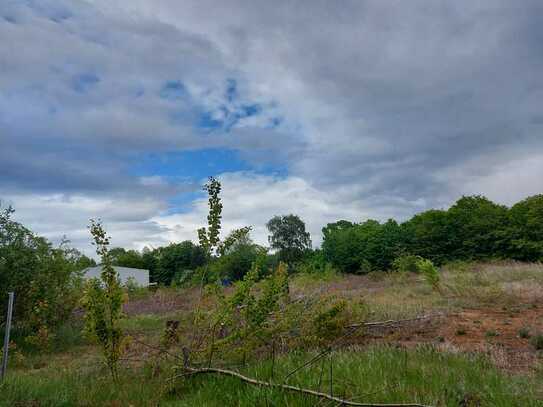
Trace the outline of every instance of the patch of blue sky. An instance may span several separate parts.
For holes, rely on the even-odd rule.
[[[172,80],[166,82],[162,87],[159,93],[160,97],[164,99],[173,100],[185,99],[189,97],[189,93],[185,85],[181,81],[177,80]]]
[[[198,191],[188,192],[176,195],[168,200],[168,207],[165,212],[165,215],[169,215],[181,213],[186,213],[191,211],[193,207],[194,202],[199,199],[204,198],[206,196],[203,190],[199,189]]]
[[[85,93],[90,90],[100,82],[100,78],[96,75],[92,73],[84,73],[76,75],[72,78],[71,84],[72,88],[79,93]]]
[[[240,123],[244,119],[261,114],[263,110],[260,104],[254,103],[256,104],[244,104],[230,108],[224,105],[220,106],[216,112],[206,111],[201,113],[197,122],[196,127],[199,129],[206,131],[221,129],[227,132]]]
[[[138,158],[137,164],[133,165],[130,171],[132,175],[141,177],[150,176],[160,176],[172,184],[199,185],[209,176],[215,176],[229,172],[250,171],[262,173],[287,176],[287,168],[273,165],[258,165],[258,169],[241,155],[237,150],[222,148],[186,151],[147,154]],[[196,190],[185,192],[172,197],[169,201],[169,208],[167,213],[180,213],[190,210],[193,200],[206,196],[202,189],[198,188]]]
[[[203,112],[200,116],[197,123],[196,127],[203,130],[208,130],[219,129],[223,127],[223,121],[216,118],[215,118],[211,112]]]
[[[235,79],[229,78],[231,79],[227,79],[225,94],[225,99],[229,102],[231,103],[239,97],[238,91],[237,88],[237,82]]]
[[[135,175],[140,176],[162,176],[166,178],[182,180],[193,182],[199,181],[209,176],[215,175],[226,172],[245,171],[250,170],[251,166],[245,161],[240,156],[235,150],[229,149],[217,149],[219,148],[174,152],[147,154],[139,158],[138,162],[133,168],[131,172]]]

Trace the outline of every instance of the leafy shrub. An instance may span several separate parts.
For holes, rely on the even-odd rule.
[[[534,335],[530,341],[530,342],[535,349],[538,350],[543,350],[543,333],[539,333],[535,335]]]
[[[435,290],[440,290],[440,277],[439,272],[437,268],[430,260],[424,259],[420,259],[417,263],[417,267],[422,275],[425,281]]]
[[[259,271],[256,265],[239,281],[234,285],[234,289],[231,295],[227,296],[219,285],[208,286],[206,291],[208,296],[217,303],[210,313],[202,316],[196,315],[193,319],[201,325],[197,328],[201,332],[206,332],[210,342],[203,349],[202,353],[194,356],[206,357],[216,352],[221,352],[229,354],[233,357],[245,357],[260,345],[265,344],[273,337],[276,329],[277,313],[280,307],[288,295],[288,279],[287,266],[281,263],[274,273],[257,285]],[[195,312],[204,312],[200,309]]]
[[[44,349],[48,348],[53,339],[56,328],[69,317],[79,300],[81,293],[81,278],[79,270],[93,263],[93,261],[82,255],[77,250],[69,248],[66,240],[57,247],[53,247],[45,238],[37,236],[21,224],[12,220],[13,209],[9,207],[0,211],[0,309],[5,310],[7,303],[7,292],[14,291],[16,304],[15,313],[16,317],[14,331],[19,331],[26,343]],[[3,322],[4,313],[0,311],[0,326]]]
[[[422,259],[420,256],[412,255],[404,255],[395,259],[392,264],[392,268],[396,271],[403,273],[419,273],[418,262]]]
[[[210,281],[214,281],[226,279],[233,281],[241,280],[251,269],[252,265],[256,262],[258,257],[265,255],[266,251],[267,250],[256,244],[249,243],[237,245],[220,257],[212,261],[209,265]]]
[[[331,276],[336,274],[336,270],[332,264],[326,260],[322,251],[320,250],[316,250],[307,254],[305,259],[295,265],[294,270],[295,273],[306,274],[318,275],[325,276]]]
[[[527,327],[523,327],[519,329],[518,334],[520,338],[526,339],[530,338],[530,329]]]
[[[91,220],[90,230],[96,247],[96,252],[101,258],[101,264],[102,268],[101,279],[94,278],[88,281],[82,303],[85,310],[85,330],[89,337],[96,340],[102,348],[106,363],[114,380],[118,379],[117,364],[123,352],[124,340],[122,331],[119,325],[119,321],[122,315],[122,306],[124,299],[123,290],[119,280],[118,274],[113,267],[108,249],[109,238],[100,223]]]
[[[372,272],[377,271],[368,260],[364,259],[362,259],[359,264],[358,268],[355,272],[355,274],[367,274]]]
[[[333,303],[328,307],[323,310],[316,315],[313,320],[314,332],[318,339],[324,342],[338,336],[343,330],[346,324],[346,319],[344,313],[347,304],[344,300],[340,300]]]
[[[488,338],[495,337],[499,336],[500,334],[498,331],[494,330],[489,330],[485,332],[485,336]]]
[[[206,264],[206,254],[203,249],[199,246],[194,245],[191,241],[185,241],[180,243],[173,243],[167,246],[157,249],[153,252],[156,259],[156,268],[153,276],[153,280],[161,284],[168,285],[175,279],[178,284],[186,278],[183,274],[188,270],[193,270]]]

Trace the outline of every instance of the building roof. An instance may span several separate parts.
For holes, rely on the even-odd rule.
[[[125,284],[129,278],[133,278],[137,284],[145,286],[149,286],[149,270],[143,269],[131,268],[127,267],[113,266],[114,270],[119,274],[119,278],[122,284]],[[97,265],[99,266],[89,267],[83,270],[84,277],[91,278],[99,278],[102,271],[102,265]]]

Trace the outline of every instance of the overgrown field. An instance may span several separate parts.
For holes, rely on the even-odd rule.
[[[183,346],[195,352],[191,362],[195,367],[220,366],[255,379],[311,389],[353,401],[369,403],[417,403],[436,406],[543,406],[543,265],[506,262],[493,263],[454,263],[441,268],[438,288],[434,287],[419,273],[377,273],[360,276],[337,274],[331,271],[318,274],[297,274],[289,278],[288,301],[264,318],[265,324],[257,331],[264,338],[230,337],[239,320],[230,321],[224,334],[212,322],[220,309],[219,299],[240,295],[239,287],[216,288],[212,294],[197,288],[167,288],[152,292],[137,290],[130,292],[121,326],[130,339],[121,360],[118,383],[113,382],[97,346],[88,342],[81,334],[82,322],[77,314],[56,333],[49,349],[16,348],[12,350],[7,378],[0,388],[0,404],[8,406],[143,406],[166,405],[193,406],[306,406],[338,404],[311,396],[247,384],[234,377],[219,376],[215,374],[182,375]],[[257,300],[267,294],[264,282],[254,284]],[[169,321],[179,321],[176,329],[165,330]],[[313,359],[314,363],[295,371]],[[373,325],[388,320],[397,321]]]

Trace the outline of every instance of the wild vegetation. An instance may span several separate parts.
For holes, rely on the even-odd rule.
[[[250,237],[251,226],[232,231],[216,249],[216,253],[211,253],[207,242],[219,243],[218,237],[208,238],[207,233],[220,230],[214,226],[199,231],[200,245],[187,241],[153,249],[147,248],[140,252],[118,248],[111,249],[113,264],[150,270],[152,280],[167,285],[174,283],[178,285],[193,281],[192,275],[201,275],[202,268],[208,269],[210,280],[218,278],[234,281],[241,279],[257,259],[268,270],[272,270],[280,260],[288,264],[290,272],[313,270],[319,272],[329,265],[344,273],[362,274],[375,271],[399,270],[400,262],[411,261],[412,272],[417,258],[428,259],[438,266],[455,261],[478,261],[504,259],[534,262],[543,260],[543,194],[525,199],[509,208],[494,203],[482,196],[464,196],[447,210],[429,210],[418,214],[401,224],[392,219],[382,223],[372,219],[359,223],[343,220],[328,224],[322,229],[323,241],[320,249],[313,250],[304,222],[297,215],[276,216],[268,222],[270,250],[253,243]],[[220,221],[222,207],[210,206],[216,217]],[[210,205],[216,205],[210,199]]]
[[[250,225],[220,235],[222,214],[221,184],[212,177],[204,188],[210,199],[207,226],[197,231],[199,243],[182,242],[140,252],[118,248],[109,249],[109,237],[100,222],[91,222],[90,229],[103,269],[101,278],[83,283],[79,271],[94,262],[66,245],[57,248],[11,219],[13,209],[5,208],[0,219],[0,290],[21,292],[16,305],[15,332],[7,378],[0,386],[4,405],[240,405],[356,405],[539,406],[543,397],[543,304],[540,292],[543,288],[543,234],[543,196],[531,197],[507,209],[480,196],[464,197],[447,210],[428,210],[405,222],[368,220],[358,224],[343,220],[324,226],[322,249],[313,250],[304,222],[296,215],[275,216],[268,223],[270,249],[252,242]],[[121,287],[113,265],[148,269],[159,287],[153,291],[130,285]]]

